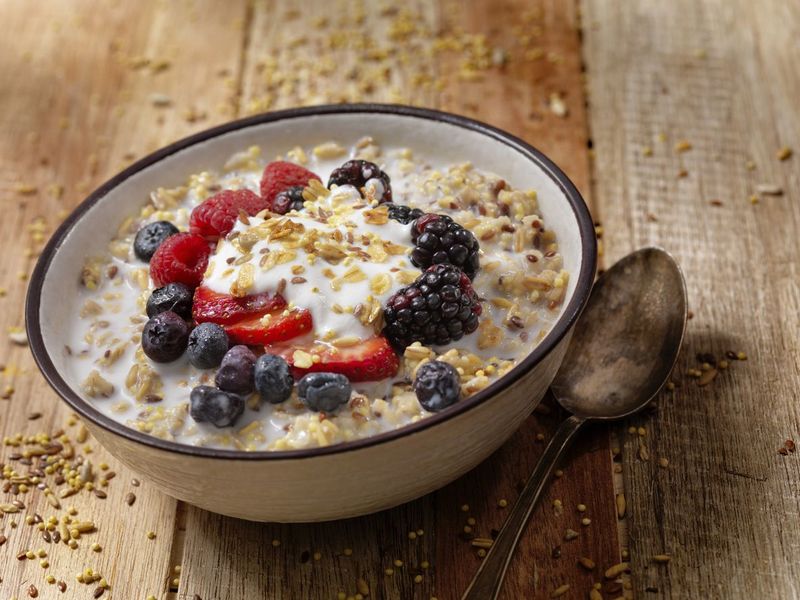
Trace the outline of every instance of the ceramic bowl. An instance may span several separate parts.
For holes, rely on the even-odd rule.
[[[167,494],[210,511],[257,521],[300,522],[329,520],[366,514],[401,504],[440,488],[476,466],[508,439],[540,401],[560,365],[574,325],[590,294],[596,266],[596,243],[592,219],[580,195],[562,171],[535,148],[505,132],[467,118],[432,110],[390,105],[337,105],[294,109],[255,116],[216,127],[171,144],[133,164],[92,193],[63,223],[46,246],[32,277],[27,299],[26,318],[31,350],[41,370],[55,391],[78,413],[97,440],[120,461]],[[103,252],[119,222],[143,205],[150,190],[182,184],[190,173],[219,168],[232,153],[258,143],[267,157],[297,145],[307,146],[331,139],[350,144],[367,134],[394,146],[408,146],[424,157],[439,157],[452,163],[467,161],[504,178],[515,187],[537,189],[541,212],[556,234],[570,280],[562,310],[549,334],[517,367],[485,389],[439,413],[403,428],[356,441],[314,449],[279,452],[249,452],[188,446],[156,438],[128,428],[99,413],[83,395],[68,363],[72,359],[65,350],[67,328],[60,326],[78,314],[78,278],[85,256]]]

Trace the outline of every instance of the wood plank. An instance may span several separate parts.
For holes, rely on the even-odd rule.
[[[247,113],[302,104],[344,101],[391,101],[439,107],[474,116],[522,135],[559,161],[587,194],[589,166],[576,11],[571,3],[474,2],[465,10],[450,2],[412,3],[400,10],[366,2],[362,9],[345,10],[326,2],[307,3],[299,16],[291,2],[273,0],[255,2],[242,82],[241,111]],[[495,456],[459,481],[441,491],[391,511],[357,519],[317,525],[251,524],[192,509],[188,511],[181,598],[273,597],[291,593],[310,598],[356,595],[358,578],[363,578],[372,598],[458,598],[480,561],[469,541],[460,537],[467,520],[475,518],[475,533],[487,536],[502,523],[504,512],[498,501],[514,502],[517,483],[529,474],[544,445],[535,434],[551,435],[558,419],[538,416],[532,418]],[[557,586],[570,582],[575,597],[586,595],[600,568],[619,561],[608,436],[602,429],[591,433],[569,459],[564,476],[553,484],[529,528],[510,572],[505,597],[547,597]],[[453,52],[432,50],[429,38],[435,32],[444,42],[467,49]],[[557,116],[550,107],[550,94],[556,94],[567,104],[567,117]],[[576,566],[578,556],[590,556],[599,564],[593,574]],[[577,505],[583,503],[593,525],[582,528]],[[563,542],[565,528],[580,530],[579,539]],[[553,500],[561,500],[564,514],[554,517]],[[376,74],[372,86],[360,81],[364,73]],[[511,23],[518,23],[512,39],[506,33]],[[492,61],[498,54],[501,47],[509,59]],[[485,39],[459,31],[488,34]],[[375,44],[363,41],[367,31]],[[552,556],[559,545],[561,558]]]
[[[44,219],[46,238],[67,211],[95,186],[143,153],[199,128],[228,118],[229,110],[219,111],[216,105],[230,106],[235,90],[223,85],[223,76],[237,78],[245,3],[188,2],[99,5],[92,2],[51,1],[34,11],[28,2],[14,0],[0,5],[0,19],[11,34],[0,38],[0,121],[0,193],[4,214],[0,227],[7,251],[0,255],[0,285],[5,291],[0,298],[0,363],[6,366],[0,380],[0,387],[13,386],[15,391],[10,400],[0,400],[0,429],[3,435],[52,433],[66,423],[69,413],[37,372],[27,348],[9,343],[6,328],[21,325],[26,282],[17,275],[29,273],[44,240],[28,227],[37,216]],[[132,474],[90,440],[74,446],[96,466],[105,461],[116,474],[106,489],[109,497],[103,501],[86,491],[61,501],[62,510],[53,509],[37,489],[18,496],[27,508],[0,518],[0,533],[9,539],[0,549],[0,597],[28,597],[29,585],[37,586],[40,598],[87,598],[97,586],[77,584],[74,575],[89,567],[105,576],[119,599],[133,593],[165,597],[175,558],[170,558],[177,503],[145,485],[132,487]],[[82,536],[78,549],[45,542],[36,526],[26,525],[25,516],[62,517],[70,506],[77,510],[76,519],[95,521],[97,532]],[[46,550],[49,567],[43,569],[36,560],[16,561],[15,556],[22,550]],[[8,458],[17,448],[4,445],[0,460],[24,474],[29,468]],[[208,118],[187,120],[185,113],[199,97],[206,104],[194,106],[196,112],[205,111]],[[68,583],[66,594],[44,581],[47,573]],[[153,105],[153,93],[169,97],[171,105],[160,109]],[[76,441],[80,424],[67,427],[67,436]],[[123,500],[130,491],[138,497],[130,508]],[[144,536],[149,529],[158,533],[153,541]],[[103,548],[98,554],[89,547],[96,541]],[[1,502],[9,502],[14,496],[3,492]],[[40,419],[28,420],[31,413],[42,413]],[[63,188],[63,194],[56,193],[50,186]],[[53,478],[44,479],[57,490]]]
[[[584,0],[585,33],[594,138],[596,196],[606,222],[605,243],[610,258],[616,258],[637,247],[655,243],[674,253],[685,270],[694,318],[690,321],[686,347],[674,377],[680,387],[660,400],[657,415],[630,423],[647,429],[644,441],[651,460],[640,460],[638,436],[622,432],[634,590],[638,597],[656,589],[660,598],[788,598],[800,595],[798,493],[800,466],[797,454],[780,455],[777,451],[788,438],[797,438],[800,421],[796,392],[800,383],[798,342],[800,294],[798,270],[800,263],[800,183],[797,166],[800,134],[797,28],[800,18],[798,3],[726,1],[620,2],[609,0]],[[728,350],[747,352],[748,362],[733,361],[709,386],[699,387],[686,371],[700,367],[695,354],[708,351],[721,360]],[[783,196],[758,194],[759,183],[782,187]],[[784,145],[794,146],[796,155],[782,161],[775,155]],[[653,554],[672,554],[669,565],[652,563]],[[692,149],[681,153],[674,146],[688,140]],[[669,459],[669,468],[659,468],[659,458]],[[750,195],[756,194],[760,204],[751,205]]]

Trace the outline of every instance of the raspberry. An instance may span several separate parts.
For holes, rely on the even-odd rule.
[[[253,192],[246,189],[240,190],[225,190],[209,198],[193,209],[190,218],[190,232],[200,235],[211,241],[215,241],[224,236],[232,230],[241,209],[252,217],[270,205]]]
[[[171,283],[181,283],[193,289],[201,284],[211,250],[204,237],[191,233],[179,233],[167,238],[156,251],[150,262],[150,276],[156,286],[161,287]]]
[[[412,237],[415,247],[410,256],[411,263],[423,270],[433,264],[450,264],[460,268],[470,279],[474,278],[479,268],[479,243],[473,234],[447,216],[435,214],[426,214],[416,219],[412,227]]]
[[[329,189],[332,185],[352,185],[358,189],[371,188],[375,198],[380,204],[392,202],[392,192],[389,176],[374,163],[363,160],[350,160],[332,172],[329,178],[328,185]]]
[[[279,193],[292,187],[299,186],[306,187],[311,179],[321,181],[317,175],[310,171],[296,164],[283,161],[275,161],[266,165],[262,177],[260,185],[261,196],[268,207],[273,211],[274,201]]]
[[[475,331],[478,326],[478,319],[483,309],[469,279],[459,268],[448,264],[437,264],[430,267],[410,285],[401,289],[389,298],[384,308],[384,334],[397,349],[402,350],[416,340],[426,345],[445,345]]]

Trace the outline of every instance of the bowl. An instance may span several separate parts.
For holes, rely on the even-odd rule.
[[[535,148],[508,133],[467,118],[437,111],[403,106],[363,104],[308,107],[263,114],[218,126],[174,143],[138,161],[98,188],[61,225],[45,248],[32,275],[27,298],[26,319],[30,347],[37,364],[52,387],[85,422],[92,435],[116,458],[167,494],[207,510],[249,520],[285,522],[321,521],[362,515],[399,505],[443,486],[478,465],[510,437],[540,401],[562,362],[574,325],[589,296],[596,267],[596,242],[592,218],[581,196],[563,172]],[[79,312],[77,295],[79,274],[86,256],[104,251],[120,221],[143,205],[150,190],[181,184],[189,174],[220,167],[231,154],[257,143],[269,157],[296,145],[310,145],[331,139],[353,143],[365,134],[453,162],[466,160],[511,182],[514,187],[537,189],[541,213],[558,236],[559,248],[571,279],[561,311],[547,336],[514,369],[481,391],[443,411],[402,428],[359,440],[320,448],[275,452],[250,452],[189,446],[149,436],[103,416],[84,396],[68,365],[66,330],[62,325]]]

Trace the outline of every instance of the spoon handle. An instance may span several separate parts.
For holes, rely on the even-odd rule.
[[[515,549],[527,522],[555,465],[574,435],[584,422],[584,418],[572,415],[562,423],[547,446],[536,467],[526,483],[507,519],[461,600],[494,600],[498,597],[505,574]]]

